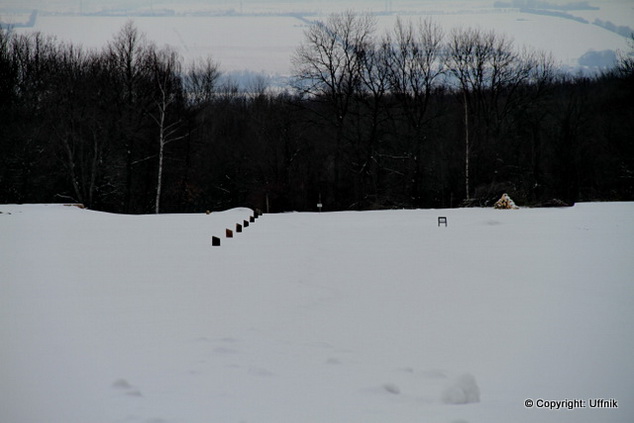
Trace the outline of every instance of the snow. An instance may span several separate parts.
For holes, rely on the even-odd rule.
[[[462,404],[475,403],[480,401],[480,390],[473,375],[466,373],[457,378],[454,382],[443,391],[442,398],[443,402],[447,404]]]
[[[627,40],[623,37],[594,25],[561,18],[523,13],[512,10],[505,13],[481,13],[433,16],[434,21],[448,31],[454,28],[474,27],[486,30],[492,30],[511,39],[518,50],[524,47],[552,54],[557,61],[567,66],[575,67],[579,58],[589,51],[615,50],[628,51]]]
[[[626,422],[634,416],[634,331],[633,286],[634,203],[581,203],[571,208],[503,210],[483,209],[412,210],[264,215],[232,239],[224,239],[224,230],[249,218],[249,208],[209,214],[121,216],[60,205],[0,205],[0,421],[9,423],[162,422],[437,422],[441,423],[542,422]],[[553,410],[523,406],[526,400],[584,400],[587,408]],[[589,408],[589,399],[617,399],[618,408]],[[448,226],[437,227],[437,216],[448,216]],[[221,247],[211,247],[210,237],[222,237]]]
[[[196,60],[203,60],[209,56],[220,62],[223,71],[249,71],[288,75],[291,55],[302,39],[303,30],[298,19],[290,17],[249,16],[243,17],[99,17],[73,16],[38,16],[35,28],[18,28],[16,32],[23,33],[37,31],[55,36],[58,40],[75,42],[88,49],[100,49],[110,43],[128,20],[132,20],[138,28],[148,39],[159,47],[170,46],[180,54],[187,65]]]
[[[137,17],[131,18],[139,30],[158,46],[172,46],[182,57],[185,64],[211,56],[219,62],[224,72],[237,72],[246,70],[279,76],[289,76],[292,72],[291,59],[296,49],[304,39],[305,21],[294,17],[267,15],[239,16],[205,16]],[[563,65],[577,67],[578,59],[590,50],[598,51],[609,50],[628,51],[627,39],[597,26],[560,18],[521,13],[516,9],[504,10],[492,9],[488,3],[488,9],[463,10],[455,6],[444,12],[438,11],[438,5],[410,6],[403,17],[417,22],[420,18],[430,17],[448,33],[454,28],[474,27],[486,30],[493,30],[514,40],[514,45],[519,49],[525,47],[550,53]],[[130,18],[126,17],[39,15],[34,28],[16,28],[16,32],[23,33],[36,31],[55,36],[59,41],[75,42],[89,49],[100,49],[106,45]],[[613,10],[620,10],[622,16],[632,16],[632,9],[621,3],[611,9],[592,12],[601,19],[608,20],[617,14]],[[393,31],[396,16],[378,16],[378,37],[386,31]],[[327,14],[323,14],[309,19],[327,19]],[[365,9],[354,9],[361,12]]]

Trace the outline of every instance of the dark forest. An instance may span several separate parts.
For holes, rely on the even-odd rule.
[[[18,35],[8,30],[0,31],[0,203],[81,203],[92,209],[123,213],[196,212],[246,206],[270,212],[316,210],[319,201],[325,210],[490,206],[505,191],[520,205],[533,206],[591,201],[634,201],[634,69],[631,55],[622,54],[616,66],[594,76],[572,75],[559,71],[553,59],[541,53],[517,49],[511,41],[495,33],[468,28],[445,33],[432,21],[398,22],[392,30],[379,34],[372,17],[348,12],[311,25],[293,57],[293,78],[286,87],[269,87],[263,78],[246,88],[221,78],[220,64],[207,57],[185,68],[176,52],[155,46],[129,22],[101,51],[88,51],[37,33]]]

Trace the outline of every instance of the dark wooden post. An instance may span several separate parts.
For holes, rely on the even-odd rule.
[[[220,246],[220,238],[216,237],[217,236],[212,236],[212,246]]]
[[[236,224],[236,231],[237,233],[241,233],[242,231],[242,225],[240,224]]]
[[[226,238],[233,238],[233,231],[229,229],[226,229]]]

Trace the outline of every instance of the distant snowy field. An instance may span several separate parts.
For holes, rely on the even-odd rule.
[[[363,423],[629,422],[634,415],[634,259],[634,203],[588,203],[565,209],[523,209],[509,212],[487,209],[413,210],[265,215],[232,239],[224,239],[224,230],[249,217],[250,209],[196,215],[120,216],[59,205],[0,205],[0,421],[10,423],[89,423],[330,422]],[[551,410],[524,406],[526,400],[583,400],[586,408]],[[617,399],[618,408],[591,409],[589,399]],[[211,247],[210,236],[222,236],[222,247]],[[437,216],[447,216],[449,226],[437,226]]]
[[[140,30],[159,46],[169,45],[176,49],[187,63],[210,55],[220,62],[222,69],[227,72],[248,71],[287,77],[291,72],[291,56],[302,41],[306,22],[290,16],[260,16],[166,17],[138,17],[132,18]],[[419,12],[409,18],[416,21],[427,16],[431,17],[448,31],[455,27],[478,27],[486,30],[493,29],[514,39],[518,48],[525,46],[552,53],[556,59],[566,66],[577,66],[577,60],[588,51],[616,50],[629,51],[625,38],[594,25],[559,18],[491,9],[441,14],[432,10],[429,15]],[[63,16],[39,16],[34,28],[17,28],[18,32],[38,31],[55,36],[60,40],[76,42],[87,48],[103,48],[129,19],[125,17]],[[379,33],[393,28],[396,16],[384,16],[379,18]],[[583,15],[592,22],[599,12],[574,13]],[[600,17],[605,20],[614,13],[609,9]],[[633,9],[621,9],[634,19]],[[327,19],[326,14],[308,19]]]
[[[248,70],[267,74],[288,76],[290,69],[291,56],[303,36],[302,22],[294,18],[286,17],[153,17],[149,18],[101,17],[39,17],[35,29],[46,34],[55,35],[59,40],[72,41],[92,49],[100,49],[110,42],[127,21],[131,19],[145,36],[159,47],[170,46],[176,49],[187,64],[211,56],[220,63],[222,70],[227,72]],[[19,29],[22,33],[28,29]]]

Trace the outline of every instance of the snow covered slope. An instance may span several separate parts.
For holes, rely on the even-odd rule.
[[[119,216],[57,205],[0,206],[0,422],[12,423],[161,422],[165,423],[296,422],[400,422],[480,423],[511,422],[627,422],[634,416],[634,307],[634,203],[579,204],[569,209],[490,210],[486,209],[424,210],[265,215],[232,239],[224,239],[224,230],[249,217],[250,209],[195,215]],[[618,408],[592,408],[595,399],[617,400]],[[222,247],[211,247],[210,236],[222,236]],[[437,216],[447,216],[449,226],[437,226]],[[559,411],[543,408],[559,403]]]

